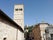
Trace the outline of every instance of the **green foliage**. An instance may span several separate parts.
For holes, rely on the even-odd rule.
[[[27,26],[29,27],[25,26],[24,30],[28,29],[28,32],[31,32],[33,27],[34,26]]]

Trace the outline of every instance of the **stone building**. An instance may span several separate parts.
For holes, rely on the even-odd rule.
[[[45,40],[45,30],[47,26],[48,28],[49,24],[47,23],[40,23],[36,24],[33,28],[31,33],[30,34],[30,40]]]
[[[10,18],[3,12],[0,10],[0,40],[17,40],[18,35],[17,37],[17,31],[18,29],[23,32],[23,29],[20,27],[22,26],[20,26]]]
[[[30,36],[31,40],[41,40],[41,36],[40,33],[41,35],[40,30],[39,24],[37,25],[35,25],[32,30],[32,32],[30,32]]]
[[[0,10],[0,40],[24,40],[24,31],[23,30],[24,30],[24,16],[22,12],[24,12],[24,11],[22,11],[23,5],[16,5],[15,8],[18,8],[18,9],[14,9],[14,13],[15,15],[14,15],[14,20],[11,19],[10,17],[8,17],[5,13]],[[18,10],[20,10],[19,13]],[[18,7],[20,7],[19,9]],[[18,13],[16,14],[16,13]],[[16,7],[17,6],[17,7]],[[18,14],[18,15],[17,15]],[[20,22],[20,23],[19,23]]]

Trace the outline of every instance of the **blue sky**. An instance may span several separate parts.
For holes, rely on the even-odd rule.
[[[14,7],[15,4],[24,4],[24,24],[26,25],[29,24],[27,25],[32,25],[37,23],[41,23],[39,22],[44,21],[48,23],[53,24],[53,0],[0,0],[0,9],[2,9],[7,15],[13,19]]]

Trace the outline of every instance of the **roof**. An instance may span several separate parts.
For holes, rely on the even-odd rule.
[[[39,25],[43,24],[47,24],[49,26],[51,24],[47,23],[39,23],[35,25],[34,26],[32,30],[38,27],[39,27]]]
[[[8,16],[0,9],[0,22],[2,22],[12,26],[13,27],[17,28],[18,29],[22,32],[24,32],[22,28],[20,27],[22,26],[20,26]]]
[[[51,25],[48,23],[39,23],[35,25],[37,25],[44,24]]]

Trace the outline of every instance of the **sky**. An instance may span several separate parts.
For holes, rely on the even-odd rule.
[[[15,4],[24,4],[24,25],[33,25],[39,23],[43,21],[49,23],[49,24],[53,24],[53,0],[0,0],[0,9],[4,11],[9,17],[13,19],[14,7]]]

